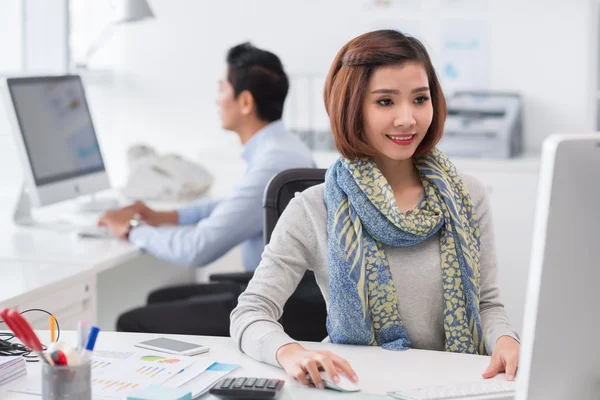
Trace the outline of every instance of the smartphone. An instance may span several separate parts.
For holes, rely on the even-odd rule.
[[[193,343],[185,342],[162,337],[138,343],[134,345],[138,347],[176,355],[189,356],[204,353],[209,351],[209,347]]]

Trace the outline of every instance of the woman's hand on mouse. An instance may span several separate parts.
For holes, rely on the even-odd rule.
[[[276,359],[286,372],[295,378],[304,385],[309,386],[311,381],[317,388],[324,389],[324,383],[320,377],[319,370],[324,370],[332,379],[334,383],[339,383],[339,372],[343,373],[354,383],[358,382],[358,377],[348,362],[344,359],[328,351],[313,351],[306,349],[297,343],[290,343],[279,348],[276,355]],[[310,380],[306,377],[308,373]]]
[[[507,380],[512,381],[514,380],[518,366],[520,347],[520,345],[518,341],[509,336],[502,336],[497,340],[495,349],[493,352],[490,364],[486,370],[482,375],[482,377],[487,379],[495,376],[501,372],[505,372]]]

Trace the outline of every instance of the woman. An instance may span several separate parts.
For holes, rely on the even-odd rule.
[[[290,202],[273,233],[256,273],[231,316],[231,334],[243,351],[258,360],[280,366],[305,385],[308,373],[317,387],[323,387],[318,370],[323,369],[336,381],[340,371],[356,381],[356,374],[345,360],[327,351],[309,351],[288,337],[277,322],[286,301],[307,269],[313,270],[328,307],[327,328],[331,342],[360,345],[375,345],[394,350],[411,348],[492,355],[491,363],[482,376],[489,378],[504,370],[509,381],[515,378],[519,351],[517,336],[510,326],[498,293],[494,241],[489,203],[483,185],[472,177],[458,173],[452,163],[435,147],[442,134],[446,110],[445,100],[428,54],[419,41],[391,29],[367,33],[352,40],[338,52],[327,77],[324,98],[337,148],[342,156],[327,172],[325,184],[308,189]]]

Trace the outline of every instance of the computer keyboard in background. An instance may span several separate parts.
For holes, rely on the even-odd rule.
[[[105,227],[91,226],[79,226],[75,228],[76,235],[83,238],[112,238],[116,237]]]
[[[493,380],[491,381],[481,381],[440,386],[431,386],[405,390],[401,390],[389,392],[388,395],[398,399],[407,400],[435,400],[458,399],[502,399],[514,397],[515,391],[515,382],[499,380]]]

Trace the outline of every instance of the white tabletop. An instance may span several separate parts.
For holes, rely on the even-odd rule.
[[[101,332],[97,342],[97,349],[108,350],[134,349],[133,345],[138,342],[160,336],[164,336],[196,343],[210,347],[210,352],[195,356],[200,360],[209,359],[224,363],[238,364],[242,367],[233,372],[230,376],[246,376],[282,379],[286,380],[281,399],[334,398],[341,396],[354,399],[373,398],[392,390],[404,389],[427,385],[447,384],[478,381],[489,362],[489,357],[429,351],[413,350],[402,352],[389,351],[376,347],[339,345],[321,343],[303,342],[304,347],[317,350],[327,349],[347,359],[358,374],[362,391],[356,394],[343,394],[328,390],[322,391],[312,388],[305,388],[292,378],[288,377],[282,369],[258,362],[240,352],[231,338],[172,335],[163,335]],[[35,398],[28,395],[3,392],[0,388],[0,397],[4,400],[22,400]],[[74,342],[74,332],[61,332],[61,340]],[[39,365],[29,363],[28,368],[29,375],[38,373]],[[47,332],[40,332],[40,338],[48,338]],[[496,379],[504,379],[504,375],[499,375]],[[211,396],[207,395],[203,397],[210,400]]]
[[[41,295],[48,293],[53,293],[58,286],[63,286],[71,281],[76,281],[79,277],[88,273],[91,268],[86,266],[64,264],[59,268],[54,264],[35,262],[0,261],[0,275],[2,278],[0,281],[0,303],[7,304],[13,302],[16,304],[21,300],[21,296],[24,296],[33,291]]]
[[[56,227],[45,228],[38,226],[31,227],[17,226],[12,220],[12,215],[20,190],[19,184],[3,188],[0,194],[0,223],[3,228],[0,237],[0,260],[10,260],[22,262],[37,262],[82,265],[92,266],[100,271],[129,261],[140,255],[140,251],[127,242],[115,239],[81,238],[74,234],[73,227],[56,228]],[[223,198],[232,192],[235,184],[242,178],[245,166],[244,162],[238,154],[204,154],[202,163],[213,175],[214,181],[208,192],[200,198]],[[58,220],[67,216],[87,225],[94,225],[101,214],[78,214],[73,207],[73,202],[62,202],[35,210],[35,215],[42,220]],[[179,208],[189,202],[155,202],[147,202],[153,208],[159,210],[169,210]],[[124,199],[115,191],[99,192],[98,197],[106,196],[120,199],[122,204],[130,204],[130,200]],[[120,176],[126,176],[126,171],[121,171]]]
[[[91,239],[78,238],[74,231],[73,227],[66,226],[62,227],[24,226],[18,226],[12,220],[12,213],[18,194],[19,187],[6,188],[0,196],[0,222],[3,228],[0,238],[0,260],[9,260],[23,262],[35,262],[101,266],[105,264],[122,263],[133,257],[139,255],[139,250],[125,242],[117,240]],[[59,203],[40,210],[37,214],[45,221],[57,221],[69,210],[73,208],[72,204],[64,203]],[[95,214],[89,217],[90,222]]]
[[[30,227],[10,227],[4,231],[5,239],[0,241],[0,259],[24,262],[36,262],[62,264],[87,265],[92,265],[101,269],[126,262],[139,255],[140,251],[126,242],[114,239],[80,238],[69,232],[59,232]]]
[[[38,296],[53,293],[59,288],[98,273],[136,260],[143,252],[126,241],[115,238],[86,238],[78,237],[73,226],[67,224],[63,226],[53,223],[49,226],[17,226],[12,219],[12,213],[18,197],[20,185],[4,187],[0,194],[0,223],[2,230],[0,241],[0,303],[6,305],[17,304],[21,301],[30,300],[24,298],[34,292]],[[68,215],[79,223],[94,225],[101,213],[80,214],[76,212],[72,202],[63,202],[36,210],[36,217],[43,221],[58,221]],[[240,162],[234,168],[230,168],[215,176],[215,182],[204,198],[220,198],[230,193],[238,176],[244,172],[240,157],[236,157]],[[158,210],[173,209],[183,206],[184,202],[149,202],[150,206]],[[105,191],[98,196],[119,197],[115,192]],[[216,162],[212,160],[211,165],[216,168]],[[121,199],[124,204],[131,202]]]

